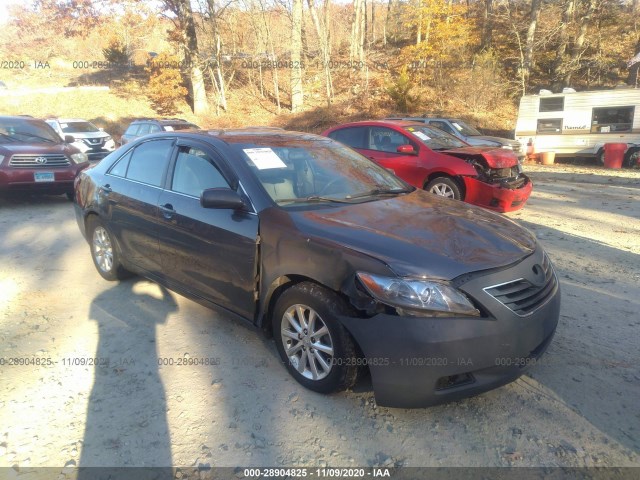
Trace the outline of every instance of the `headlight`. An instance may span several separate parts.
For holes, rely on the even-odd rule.
[[[481,314],[463,293],[443,282],[418,279],[385,277],[366,273],[358,272],[357,276],[370,294],[381,302],[398,308],[476,316]]]
[[[77,164],[83,163],[87,161],[88,161],[88,156],[84,153],[75,153],[71,155],[71,159]]]
[[[502,145],[501,148],[506,149],[513,150],[513,146],[511,145]]]

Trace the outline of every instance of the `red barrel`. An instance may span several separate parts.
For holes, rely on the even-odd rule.
[[[604,164],[605,168],[618,169],[622,167],[623,160],[625,152],[628,146],[626,143],[606,143],[604,146]]]

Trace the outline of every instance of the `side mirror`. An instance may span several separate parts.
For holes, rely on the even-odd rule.
[[[74,143],[76,138],[71,135],[67,135],[64,137],[64,141],[67,143]]]
[[[241,196],[235,191],[228,188],[210,188],[212,189],[207,189],[202,192],[200,199],[201,206],[205,208],[218,209],[230,209],[237,210],[245,207],[245,203]]]
[[[406,145],[402,145],[398,146],[396,151],[399,153],[414,155],[417,155],[417,153],[412,145],[408,144],[404,144]]]

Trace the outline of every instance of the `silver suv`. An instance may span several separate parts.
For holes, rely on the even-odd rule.
[[[110,135],[87,120],[81,119],[50,118],[45,120],[63,139],[67,135],[73,136],[75,140],[73,145],[77,147],[81,152],[85,153],[90,161],[96,161],[100,160],[115,150],[116,146],[114,141]]]
[[[475,128],[469,125],[461,119],[425,115],[421,117],[404,117],[400,116],[387,118],[387,120],[407,120],[421,122],[437,128],[450,134],[473,146],[494,146],[513,150],[520,164],[525,160],[526,152],[522,147],[521,143],[513,139],[484,135]]]

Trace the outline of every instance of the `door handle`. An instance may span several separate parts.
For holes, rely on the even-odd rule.
[[[176,212],[173,207],[172,205],[168,203],[164,205],[160,205],[159,208],[165,218],[169,219],[173,217],[173,216]]]
[[[100,187],[100,190],[106,194],[108,194],[112,192],[112,189],[109,184],[107,184],[105,185]]]

